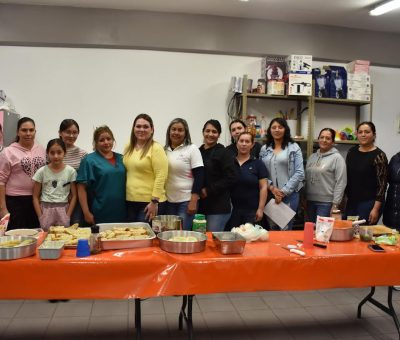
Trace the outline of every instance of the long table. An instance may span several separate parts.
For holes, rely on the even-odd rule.
[[[367,244],[356,239],[349,242],[332,242],[324,249],[315,247],[305,250],[306,256],[302,257],[280,247],[290,244],[295,244],[303,235],[302,231],[269,232],[270,241],[248,243],[242,255],[222,255],[217,249],[212,237],[208,235],[206,251],[195,254],[174,254],[165,252],[159,248],[156,240],[152,247],[137,249],[108,251],[84,258],[76,258],[74,250],[64,250],[63,256],[57,260],[40,260],[38,254],[32,257],[11,261],[0,261],[0,271],[7,288],[0,290],[0,299],[138,299],[160,296],[182,295],[189,298],[195,294],[206,294],[226,292],[242,292],[272,290],[313,290],[318,289],[386,286],[390,287],[400,283],[400,250],[398,246],[385,247],[385,253],[375,253],[367,248]]]

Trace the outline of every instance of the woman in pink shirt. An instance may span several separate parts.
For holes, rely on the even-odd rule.
[[[8,225],[8,229],[26,228],[38,228],[40,225],[33,206],[33,182],[32,177],[39,168],[45,165],[45,149],[41,146],[35,143],[35,133],[36,135],[35,123],[31,118],[23,117],[18,121],[16,141],[4,149],[0,154],[0,218],[10,212],[10,220]]]

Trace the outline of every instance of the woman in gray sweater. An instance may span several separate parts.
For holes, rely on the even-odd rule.
[[[345,160],[334,146],[335,131],[330,128],[325,128],[320,131],[318,138],[319,149],[309,157],[306,167],[306,189],[307,209],[309,220],[315,223],[317,215],[322,216],[330,216],[332,211],[336,209],[341,202],[347,182]]]

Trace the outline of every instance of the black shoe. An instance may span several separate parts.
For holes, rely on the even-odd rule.
[[[51,299],[47,301],[51,302],[49,303],[57,303],[61,300]]]

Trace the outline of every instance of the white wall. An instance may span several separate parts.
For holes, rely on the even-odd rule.
[[[210,118],[219,119],[223,125],[223,136],[220,141],[225,144],[229,142],[226,126],[228,121],[226,112],[229,96],[230,76],[247,74],[255,80],[260,76],[260,59],[253,57],[133,50],[23,47],[4,47],[0,48],[0,86],[12,99],[18,112],[23,116],[30,116],[36,120],[38,133],[37,138],[40,143],[45,145],[49,139],[56,137],[60,121],[65,118],[75,118],[82,128],[77,144],[90,151],[93,128],[102,124],[108,124],[114,132],[117,142],[117,151],[121,151],[128,139],[134,117],[139,113],[146,112],[154,118],[156,132],[155,139],[164,144],[167,125],[174,117],[181,117],[188,120],[192,136],[193,142],[200,145],[202,141],[201,129],[205,121]],[[390,157],[400,149],[398,96],[396,83],[400,77],[400,70],[380,67],[372,67],[371,75],[374,86],[373,120],[377,126],[378,138],[377,143]],[[316,126],[331,126],[338,129],[343,125],[354,124],[354,112],[342,111],[342,107],[335,106],[336,114],[318,114]],[[281,104],[266,104],[262,101],[258,101],[253,109],[260,113],[266,112],[269,118]]]

